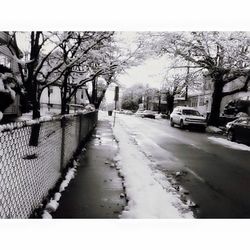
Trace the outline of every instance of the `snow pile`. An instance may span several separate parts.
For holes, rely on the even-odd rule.
[[[63,192],[65,189],[69,184],[72,178],[73,179],[75,176],[76,168],[74,167],[75,168],[70,168],[67,173],[64,180],[61,184],[59,190],[59,192]]]
[[[153,163],[148,159],[144,153],[140,151],[139,147],[123,126],[125,124],[118,120],[113,130],[116,138],[119,144],[119,154],[116,158],[120,174],[125,179],[124,185],[128,202],[127,206],[123,212],[120,218],[182,218],[193,217],[190,211],[183,212],[186,208],[186,206],[180,207],[181,202],[177,194],[173,190],[171,185],[163,174],[155,170],[153,171],[151,167]]]
[[[76,171],[76,169],[78,165],[78,164],[74,159],[73,163],[73,167],[69,169],[66,175],[59,188],[59,192],[56,192],[54,195],[46,205],[42,215],[43,220],[44,219],[52,219],[52,217],[51,213],[55,212],[58,208],[59,206],[59,202],[62,195],[61,193],[64,191],[69,184],[71,180],[75,177]]]
[[[226,147],[233,149],[246,151],[250,151],[250,147],[246,145],[234,142],[228,141],[227,139],[215,137],[208,137],[209,140],[214,143],[220,144]]]
[[[23,113],[21,116],[17,117],[16,121],[23,121],[32,120],[32,112],[27,112],[29,113]]]
[[[1,125],[0,126],[0,132],[8,131],[12,131],[14,129],[20,128],[26,126],[31,126],[37,124],[39,124],[45,122],[60,120],[65,119],[69,119],[79,115],[89,113],[93,111],[83,110],[83,111],[77,112],[77,113],[61,115],[62,116],[45,115],[42,116],[38,119],[31,119],[32,116],[31,113],[27,113],[17,119],[17,122],[13,122]]]
[[[93,104],[89,104],[87,105],[83,108],[86,108],[84,109],[91,112],[92,110],[92,112],[96,110],[94,105]]]
[[[56,211],[59,205],[59,204],[56,200],[52,199],[51,199],[49,203],[47,204],[45,208],[48,212],[52,212]]]
[[[159,115],[158,112],[155,116],[155,119],[161,119],[162,118],[162,114],[160,113]]]
[[[239,112],[236,116],[237,118],[242,117],[248,117],[248,114],[243,112]]]
[[[52,219],[52,217],[50,213],[48,211],[44,210],[42,217],[44,219]]]
[[[216,133],[221,134],[223,132],[220,128],[213,126],[209,126],[206,128],[206,132],[211,133]]]

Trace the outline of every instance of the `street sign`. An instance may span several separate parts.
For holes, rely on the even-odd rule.
[[[115,92],[114,101],[118,101],[119,99],[119,88],[117,85],[115,88]]]
[[[114,117],[113,126],[115,126],[116,112],[117,106],[117,102],[119,99],[119,88],[117,85],[115,88],[115,94],[114,98],[115,104],[115,108]]]

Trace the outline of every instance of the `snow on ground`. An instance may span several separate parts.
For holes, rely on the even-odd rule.
[[[128,199],[128,204],[121,216],[121,218],[192,218],[192,213],[188,208],[188,207],[181,202],[178,195],[164,175],[159,171],[154,168],[154,164],[150,159],[141,149],[139,144],[135,140],[129,129],[119,115],[116,120],[115,126],[113,129],[114,135],[118,141],[119,145],[119,153],[116,158],[121,174],[125,179],[126,194]],[[100,112],[99,119],[105,119],[105,115]],[[110,122],[113,123],[113,117],[109,117]]]
[[[220,128],[213,126],[209,126],[206,128],[206,132],[211,133],[222,133],[223,132]]]
[[[68,169],[66,176],[65,174],[65,178],[62,182],[59,188],[59,192],[56,192],[54,195],[46,205],[42,215],[43,220],[44,219],[52,219],[52,217],[51,213],[56,211],[57,210],[59,206],[59,202],[62,194],[61,194],[66,188],[69,184],[71,180],[75,177],[76,171],[78,164],[74,159],[73,165],[74,166]]]
[[[239,150],[250,151],[250,147],[244,144],[242,144],[234,142],[228,141],[227,139],[216,137],[208,137],[209,140],[214,143],[223,145],[223,146],[234,149]]]

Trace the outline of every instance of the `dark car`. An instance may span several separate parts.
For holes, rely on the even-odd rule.
[[[224,111],[224,115],[231,115],[236,116],[239,112],[248,113],[250,105],[250,100],[244,100],[238,99],[236,100],[230,101],[225,107]]]
[[[234,124],[233,122],[227,132],[227,136],[228,140],[232,141],[241,142],[245,144],[250,145],[250,117],[246,117],[235,121]]]
[[[144,118],[148,118],[155,119],[155,113],[153,111],[149,110],[145,110],[144,112],[143,110],[142,117]]]

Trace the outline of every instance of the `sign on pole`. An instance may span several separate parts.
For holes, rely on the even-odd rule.
[[[115,90],[114,100],[115,102],[115,108],[114,117],[113,126],[115,126],[116,112],[117,106],[117,102],[119,99],[119,87],[117,86],[116,85]]]
[[[115,88],[115,92],[114,101],[118,101],[119,99],[119,88],[117,85]]]

